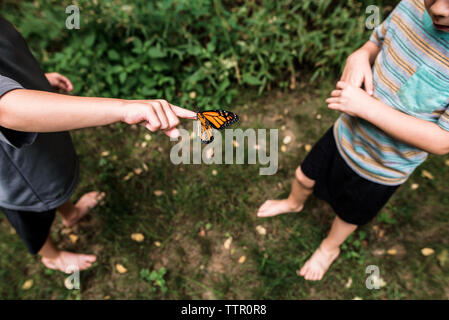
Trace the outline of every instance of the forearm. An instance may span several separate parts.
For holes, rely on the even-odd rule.
[[[19,89],[9,92],[0,98],[0,125],[6,128],[22,131],[31,132],[55,132],[97,126],[101,126],[121,121],[123,120],[123,111],[125,100],[105,98],[96,98],[69,96],[41,91]]]
[[[389,106],[378,100],[373,99],[373,103],[366,107],[358,116],[363,118],[394,138],[430,153],[435,154],[447,154],[449,151],[449,132],[441,128],[436,124],[425,120],[419,119],[397,110]]]
[[[373,64],[376,58],[380,51],[380,48],[374,43],[370,41],[367,41],[359,50],[359,51],[366,54],[369,61],[371,65]]]

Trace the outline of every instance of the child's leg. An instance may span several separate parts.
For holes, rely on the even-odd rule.
[[[340,252],[340,245],[346,240],[349,235],[357,229],[357,225],[350,224],[342,220],[337,216],[334,220],[330,231],[327,237],[322,242],[319,248],[314,253],[310,259],[303,266],[300,271],[300,275],[304,277],[307,280],[321,280],[325,273],[333,262],[338,256]]]
[[[281,214],[291,212],[300,212],[303,208],[304,204],[308,197],[312,194],[315,181],[310,179],[304,175],[304,174],[299,166],[295,173],[295,178],[292,184],[292,189],[290,194],[287,199],[279,200],[269,200],[264,203],[259,209],[257,215],[259,217],[272,217]]]
[[[72,227],[105,197],[105,193],[93,191],[83,195],[75,205],[69,200],[58,208],[57,210],[61,215],[63,224],[67,227]]]
[[[94,255],[78,254],[59,250],[50,238],[50,236],[48,236],[44,244],[38,253],[42,258],[42,263],[47,267],[51,269],[59,270],[66,273],[70,273],[74,271],[71,267],[75,266],[81,271],[86,269],[90,267],[96,260],[96,256]]]

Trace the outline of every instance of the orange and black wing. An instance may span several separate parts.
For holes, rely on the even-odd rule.
[[[211,110],[213,111],[209,111],[199,112],[198,114],[205,118],[210,125],[214,128],[218,130],[224,129],[225,128],[237,122],[238,122],[239,118],[237,114],[223,110]]]
[[[207,144],[211,143],[214,139],[212,126],[211,126],[204,116],[200,115],[202,114],[200,113],[197,114],[198,120],[199,120],[201,125],[200,129],[199,136],[202,142],[202,143]]]

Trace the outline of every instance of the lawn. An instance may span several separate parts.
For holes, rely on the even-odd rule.
[[[267,199],[287,196],[295,169],[305,156],[308,149],[332,124],[338,114],[328,110],[323,100],[331,90],[333,81],[327,79],[316,88],[307,83],[299,83],[294,91],[270,91],[260,96],[251,91],[238,98],[235,105],[227,108],[240,114],[239,128],[278,128],[280,147],[285,136],[289,135],[293,140],[279,151],[279,170],[275,176],[260,176],[258,165],[173,165],[170,161],[169,152],[174,143],[161,134],[149,134],[143,128],[113,125],[104,128],[80,130],[72,133],[81,164],[81,180],[74,199],[90,190],[101,190],[107,192],[107,201],[72,229],[63,228],[59,217],[53,225],[52,236],[65,250],[98,254],[98,262],[89,270],[81,273],[81,290],[68,290],[64,285],[65,274],[44,268],[39,259],[28,254],[19,237],[15,235],[4,216],[0,216],[0,298],[5,299],[355,299],[449,299],[448,229],[449,225],[449,174],[448,157],[431,156],[398,191],[374,222],[360,229],[345,243],[340,257],[321,282],[307,282],[296,273],[325,235],[334,216],[329,206],[312,196],[302,213],[263,220],[255,218],[256,209]],[[365,271],[370,264],[378,266],[383,281],[380,289],[368,290],[364,284],[368,276]],[[130,238],[135,232],[145,236],[141,243]],[[427,256],[422,254],[422,248],[431,248],[434,252]],[[125,273],[118,273],[117,263],[127,268]],[[28,280],[33,280],[32,286],[26,290],[22,286]],[[191,123],[186,121],[181,124],[191,131]],[[261,234],[261,225],[267,234]]]

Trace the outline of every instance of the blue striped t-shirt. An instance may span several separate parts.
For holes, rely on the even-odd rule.
[[[394,108],[415,117],[436,123],[444,130],[449,130],[449,33],[435,29],[431,18],[425,8],[423,0],[403,0],[380,26],[376,28],[370,39],[381,49],[373,67],[374,97]],[[334,133],[339,152],[349,166],[361,176],[371,181],[386,185],[398,185],[404,183],[410,175],[427,157],[426,152],[393,138],[372,124],[360,118],[342,114],[334,125]]]

